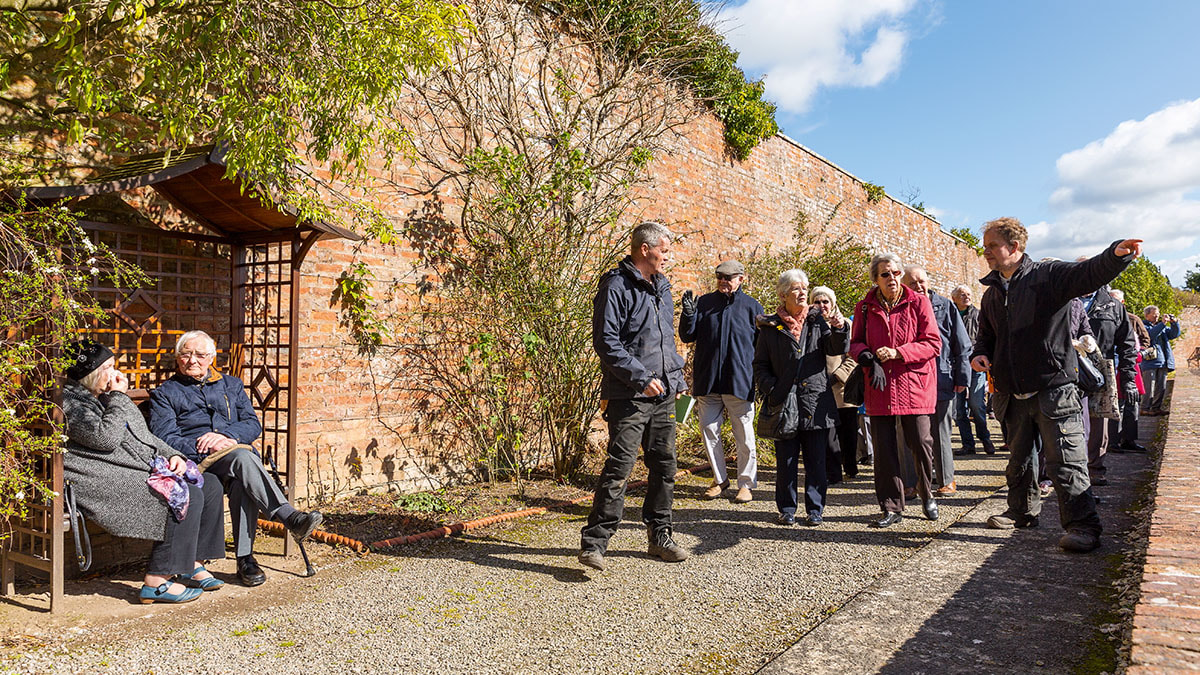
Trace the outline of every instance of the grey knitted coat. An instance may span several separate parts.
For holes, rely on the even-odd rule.
[[[146,481],[154,455],[170,457],[179,453],[150,433],[141,412],[127,395],[121,392],[107,392],[97,397],[78,383],[69,380],[63,385],[62,398],[68,440],[63,460],[65,478],[72,483],[78,506],[85,515],[113,535],[159,541],[164,539],[169,510],[164,500],[151,490]]]

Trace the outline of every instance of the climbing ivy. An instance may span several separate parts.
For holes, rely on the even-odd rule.
[[[656,63],[665,77],[682,79],[725,125],[725,138],[730,150],[743,161],[760,142],[778,133],[774,104],[763,100],[764,85],[762,80],[750,81],[736,64],[738,55],[706,21],[701,3],[693,2],[681,12],[677,3],[663,3],[650,0],[551,0],[542,3],[530,0],[529,5],[559,12],[569,24],[575,19],[602,19],[608,38],[607,48],[643,63]]]

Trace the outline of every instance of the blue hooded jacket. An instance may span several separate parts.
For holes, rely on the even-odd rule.
[[[643,391],[654,378],[658,378],[672,395],[686,391],[686,384],[682,376],[683,362],[675,347],[674,310],[669,284],[664,275],[656,275],[652,282],[644,278],[634,265],[631,256],[626,256],[617,267],[602,276],[593,305],[593,346],[600,359],[602,372],[600,398],[604,400],[644,398]]]

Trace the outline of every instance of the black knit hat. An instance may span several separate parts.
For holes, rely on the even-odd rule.
[[[87,338],[77,342],[71,343],[64,348],[64,352],[72,360],[72,365],[67,369],[66,374],[69,378],[78,381],[97,369],[114,355],[106,346]]]

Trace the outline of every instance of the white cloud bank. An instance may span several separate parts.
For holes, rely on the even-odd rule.
[[[841,86],[868,87],[880,84],[899,69],[906,45],[911,37],[901,20],[917,5],[917,0],[748,0],[743,5],[725,7],[717,19],[731,45],[740,52],[739,65],[746,71],[766,74],[766,95],[784,111],[798,114],[806,111],[819,88]]]
[[[1093,254],[1117,238],[1134,237],[1145,239],[1146,254],[1161,267],[1175,285],[1182,285],[1184,271],[1198,258],[1190,250],[1200,239],[1200,99],[1172,104],[1140,120],[1122,122],[1109,136],[1061,156],[1056,164],[1060,184],[1049,201],[1057,216],[1053,222],[1042,222],[1030,227],[1030,249],[1068,259],[1082,254]]]

